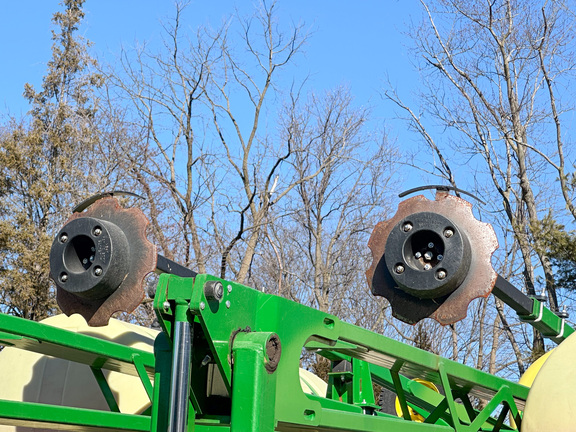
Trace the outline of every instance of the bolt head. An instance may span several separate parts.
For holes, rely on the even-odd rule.
[[[204,302],[200,302],[200,306],[199,304],[201,310],[204,310],[205,308],[205,304]]]
[[[68,240],[68,235],[64,233],[62,234],[61,235],[59,239],[61,243],[66,243]]]
[[[428,251],[424,253],[424,257],[426,260],[430,260],[434,257],[433,256],[432,252]]]
[[[397,264],[394,269],[394,270],[397,274],[401,274],[405,271],[405,267],[401,264]]]
[[[425,270],[429,270],[433,267],[429,264],[425,264],[424,269]]]
[[[225,302],[227,308],[230,308],[231,307],[231,303],[228,299],[226,302],[226,304]]]
[[[436,277],[441,280],[447,277],[446,271],[440,270],[436,273]]]
[[[97,276],[101,276],[103,272],[102,268],[98,266],[96,267],[95,267],[94,271],[94,275]]]
[[[411,223],[408,222],[403,225],[403,230],[404,232],[408,232],[412,230],[413,226]]]
[[[100,227],[95,227],[93,230],[93,234],[94,236],[98,236],[102,234],[102,231]]]
[[[60,281],[62,282],[66,282],[68,279],[68,275],[66,273],[62,273],[60,276]]]
[[[453,236],[454,235],[454,231],[452,229],[448,228],[444,230],[444,233],[443,233],[446,238],[449,238]]]
[[[443,256],[444,255],[441,254],[437,255],[437,259],[438,261],[442,261],[443,260]]]
[[[415,256],[416,259],[420,259],[422,256],[421,252],[416,252],[414,256]]]
[[[170,308],[170,303],[167,301],[166,300],[163,304],[163,308],[166,313]]]
[[[227,285],[227,289],[228,293],[231,293],[232,291],[232,285],[228,284],[230,285]]]
[[[428,248],[434,248],[434,244],[433,242],[429,242],[428,244]]]

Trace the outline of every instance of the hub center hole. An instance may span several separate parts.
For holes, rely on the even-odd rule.
[[[89,236],[83,235],[78,235],[69,242],[64,253],[65,266],[72,272],[77,273],[81,273],[90,268],[94,260],[96,250],[94,241]]]

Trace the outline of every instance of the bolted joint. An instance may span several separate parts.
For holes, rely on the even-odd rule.
[[[50,263],[51,275],[58,287],[78,297],[88,300],[96,300],[104,298],[112,294],[123,282],[129,270],[129,242],[122,229],[112,222],[90,217],[82,217],[70,221],[62,228],[54,240],[50,254]]]
[[[430,212],[417,212],[407,215],[393,227],[386,241],[384,260],[397,288],[410,295],[420,299],[434,299],[443,297],[452,293],[462,282],[468,273],[471,259],[471,249],[467,237],[452,220],[442,215]],[[411,226],[408,231],[405,226]]]
[[[207,281],[204,285],[204,293],[207,300],[215,300],[219,302],[223,299],[224,289],[222,283],[219,281]]]
[[[266,332],[251,332],[249,328],[244,329],[239,329],[233,336],[232,340],[233,352],[246,351],[258,352],[260,357],[264,363],[264,367],[267,373],[271,374],[275,372],[279,364],[282,352],[280,338],[276,333]]]

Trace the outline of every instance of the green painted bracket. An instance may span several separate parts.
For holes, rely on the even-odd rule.
[[[573,328],[561,318],[549,309],[541,302],[537,299],[533,299],[533,312],[529,315],[519,315],[520,319],[530,324],[544,336],[551,339],[556,343],[559,344],[575,331]]]

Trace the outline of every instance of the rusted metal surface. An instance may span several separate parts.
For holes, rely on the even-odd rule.
[[[434,202],[420,195],[401,202],[394,217],[376,225],[368,244],[373,256],[372,264],[366,273],[368,283],[374,295],[384,296],[390,303],[394,316],[405,322],[413,324],[429,316],[444,325],[452,324],[466,318],[468,304],[475,298],[487,297],[491,292],[498,277],[491,264],[491,256],[499,246],[494,230],[489,224],[478,221],[472,214],[472,207],[470,203],[458,197],[439,191]],[[471,259],[467,275],[457,288],[449,294],[439,298],[418,298],[400,289],[385,263],[386,243],[392,229],[411,215],[422,212],[430,212],[439,214],[451,220],[468,239],[471,249]]]
[[[74,213],[67,222],[84,217],[90,217],[105,221],[111,222],[120,228],[125,234],[129,244],[129,268],[126,276],[119,286],[109,296],[99,299],[92,299],[82,298],[67,291],[58,286],[58,280],[53,276],[57,284],[57,300],[62,311],[68,315],[79,313],[84,317],[90,326],[103,326],[107,324],[111,316],[117,312],[132,312],[141,302],[145,295],[143,284],[145,276],[156,269],[156,248],[146,237],[146,230],[149,222],[140,209],[135,208],[123,209],[115,198],[102,198],[94,203],[85,211],[81,213]]]

